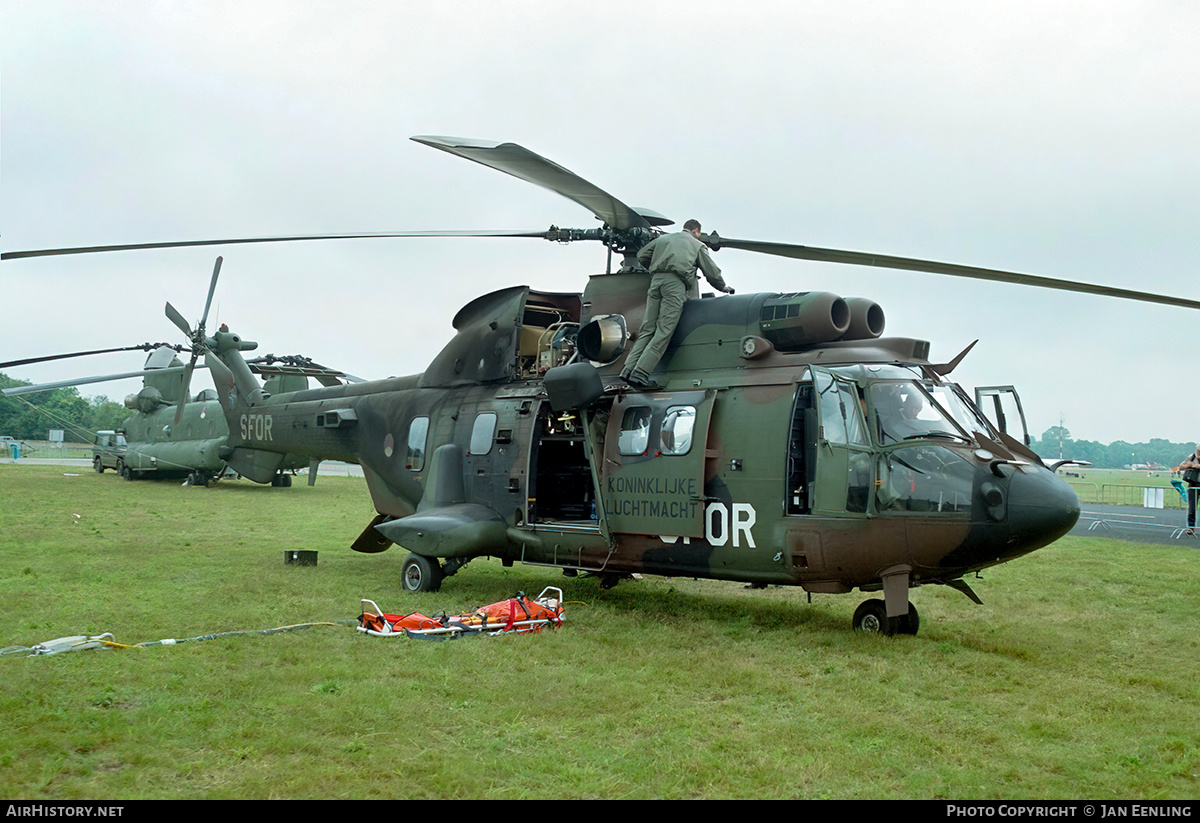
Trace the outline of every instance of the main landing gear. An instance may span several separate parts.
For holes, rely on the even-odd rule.
[[[408,593],[437,592],[445,578],[453,575],[468,562],[470,558],[450,558],[443,565],[438,559],[410,553],[403,562],[401,573],[401,582],[404,590]],[[506,561],[506,565],[512,564]]]
[[[853,630],[857,631],[878,633],[888,636],[899,634],[916,635],[919,627],[919,615],[915,606],[909,601],[907,614],[889,618],[884,600],[873,599],[865,601],[856,609],[852,621]]]
[[[435,559],[416,554],[411,552],[404,561],[401,570],[401,580],[404,590],[409,593],[434,592],[439,591],[444,575],[440,563]]]

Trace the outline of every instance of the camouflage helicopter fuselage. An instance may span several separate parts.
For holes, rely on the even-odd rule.
[[[0,259],[174,247],[394,237],[501,237],[600,243],[624,260],[619,273],[593,276],[582,294],[546,293],[515,286],[474,299],[454,317],[455,335],[422,375],[295,392],[263,389],[240,354],[254,346],[224,328],[210,337],[204,331],[222,259],[217,258],[203,314],[195,329],[168,302],[165,315],[191,340],[192,362],[204,351],[230,431],[219,457],[240,474],[263,483],[276,476],[289,453],[310,462],[310,482],[321,459],[360,463],[378,514],[352,545],[359,551],[382,551],[395,542],[410,550],[401,570],[405,589],[427,592],[475,556],[602,574],[605,584],[641,572],[800,586],[812,593],[883,589],[885,599],[864,601],[854,615],[856,629],[914,633],[920,623],[907,590],[927,582],[949,585],[977,600],[963,576],[1033,551],[1065,534],[1080,516],[1076,495],[1006,425],[1002,406],[1017,399],[1009,386],[975,389],[997,407],[995,425],[947,376],[966,352],[942,366],[929,361],[928,342],[882,336],[882,310],[867,301],[820,293],[690,297],[653,379],[663,390],[638,391],[619,378],[630,336],[643,315],[649,281],[637,254],[673,221],[648,209],[634,209],[572,171],[515,143],[424,134],[412,140],[553,192],[588,210],[602,225],[586,229],[376,232],[176,241],[2,252]],[[722,236],[698,234],[705,246],[791,259],[926,273],[1198,309],[1200,301],[1084,281],[860,251]]]
[[[214,377],[230,424],[229,466],[252,479],[270,477],[285,453],[360,463],[378,514],[352,547],[377,552],[399,542],[424,564],[408,587],[432,588],[472,557],[488,556],[616,577],[645,573],[797,585],[813,593],[884,589],[889,617],[904,616],[909,586],[942,582],[967,591],[962,575],[1028,553],[1057,539],[1074,525],[1080,511],[1073,491],[1020,442],[992,426],[969,399],[928,362],[928,343],[904,338],[875,338],[883,319],[877,307],[821,294],[728,296],[688,300],[660,373],[661,391],[633,391],[618,379],[627,328],[636,328],[644,303],[645,274],[594,275],[583,295],[542,293],[518,286],[476,298],[455,316],[456,335],[422,375],[266,396],[240,361],[241,339],[224,330],[214,335]]]

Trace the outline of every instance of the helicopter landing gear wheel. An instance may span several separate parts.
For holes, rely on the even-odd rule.
[[[118,461],[116,468],[117,473],[126,481],[132,481],[134,478],[133,473],[123,461]]]
[[[443,570],[437,560],[416,554],[409,554],[402,565],[401,580],[404,590],[409,593],[430,592],[435,592],[439,590],[444,576]]]
[[[866,600],[855,611],[852,621],[853,630],[857,631],[882,634],[886,636],[892,636],[897,628],[887,614],[885,602],[881,600]]]
[[[93,464],[95,471],[100,474],[103,474],[105,468],[100,457],[96,456],[94,459]]]
[[[915,636],[918,631],[920,621],[918,612],[915,606],[910,601],[908,615],[897,618],[897,633]]]
[[[852,622],[853,630],[858,631],[879,633],[889,637],[896,634],[916,635],[919,627],[919,615],[915,606],[910,601],[908,614],[893,618],[888,618],[885,602],[881,600],[869,600],[864,602],[856,609]]]

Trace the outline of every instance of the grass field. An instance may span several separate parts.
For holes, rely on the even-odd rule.
[[[550,570],[476,560],[434,595],[402,596],[397,580],[402,551],[362,556],[347,547],[373,514],[362,479],[322,478],[315,488],[278,489],[231,481],[204,490],[162,481],[130,483],[81,469],[0,465],[0,646],[28,646],[60,636],[109,632],[125,644],[313,622],[333,623],[267,636],[237,636],[148,648],[0,658],[0,798],[11,799],[266,798],[825,798],[1188,799],[1200,796],[1200,551],[1071,537],[972,582],[985,606],[934,586],[913,592],[923,620],[919,636],[888,639],[851,633],[850,616],[863,595],[806,597],[798,590],[749,591],[735,584],[651,578],[604,591],[591,578],[563,579]],[[390,611],[460,611],[548,585],[562,586],[568,601],[565,627],[552,632],[438,643],[366,637],[351,627],[363,596]],[[317,567],[284,566],[287,549],[319,550]]]

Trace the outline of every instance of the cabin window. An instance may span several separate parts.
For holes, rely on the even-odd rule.
[[[623,455],[641,455],[646,453],[649,442],[649,436],[652,411],[650,407],[644,406],[634,406],[625,410],[622,420],[618,443],[618,452]]]
[[[493,412],[479,413],[475,420],[472,431],[469,449],[469,453],[473,455],[485,455],[490,452],[497,423],[497,415]]]
[[[411,422],[408,439],[406,462],[406,468],[415,471],[420,471],[423,467],[426,449],[426,443],[429,421],[429,417],[417,417]]]
[[[691,448],[696,416],[695,408],[691,406],[673,406],[668,408],[662,424],[660,453],[664,455],[686,455]]]

